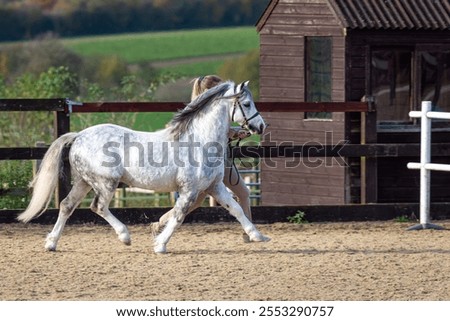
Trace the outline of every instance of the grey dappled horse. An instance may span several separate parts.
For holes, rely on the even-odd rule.
[[[32,198],[26,210],[17,217],[20,221],[27,222],[43,213],[46,209],[57,183],[63,148],[70,145],[69,160],[74,178],[74,184],[68,195],[61,203],[57,221],[53,229],[47,236],[45,248],[51,251],[56,250],[57,244],[67,220],[89,191],[93,189],[95,196],[90,206],[91,210],[105,219],[114,229],[121,241],[128,245],[132,243],[127,227],[111,214],[108,207],[114,193],[120,182],[133,186],[163,192],[178,191],[179,195],[172,214],[161,233],[154,238],[154,253],[165,253],[167,244],[175,230],[180,226],[199,194],[206,193],[212,196],[238,220],[251,241],[268,241],[246,217],[238,204],[227,190],[223,182],[224,164],[229,129],[231,122],[236,122],[254,133],[260,134],[264,131],[266,124],[256,108],[247,82],[237,85],[229,80],[205,92],[176,114],[167,128],[154,132],[141,132],[110,124],[92,126],[78,133],[68,133],[54,141],[45,155],[40,169],[32,183],[33,189]]]

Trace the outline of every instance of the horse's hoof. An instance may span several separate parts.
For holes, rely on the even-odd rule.
[[[256,236],[250,237],[250,240],[253,242],[268,242],[272,239],[269,237],[265,236],[261,234]]]
[[[123,233],[118,236],[119,240],[124,244],[128,246],[131,245],[131,238],[129,234]]]
[[[56,244],[54,244],[46,243],[45,246],[45,250],[51,252],[57,251],[56,250]]]
[[[166,249],[166,245],[164,244],[157,244],[154,246],[154,250],[155,254],[165,254],[167,253]]]
[[[46,251],[56,251],[57,243],[58,242],[54,240],[56,239],[49,234],[46,239],[45,246]]]
[[[245,233],[242,234],[242,235],[244,243],[250,243],[251,241],[249,236]]]

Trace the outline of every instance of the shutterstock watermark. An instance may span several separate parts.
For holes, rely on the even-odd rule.
[[[193,134],[189,136],[187,141],[170,141],[148,142],[134,141],[132,134],[125,134],[122,140],[108,142],[103,145],[102,151],[106,158],[101,165],[105,167],[114,167],[119,166],[130,167],[135,166],[160,168],[170,166],[184,167],[188,166],[197,168],[203,166],[212,168],[224,166],[226,157],[231,157],[229,146],[215,141],[203,142],[195,138]],[[280,159],[286,168],[295,168],[301,166],[310,168],[339,166],[344,167],[348,166],[344,156],[339,155],[341,151],[348,142],[341,140],[335,144],[333,132],[324,132],[323,143],[319,141],[308,141],[300,145],[290,141],[274,141],[270,132],[262,137],[262,146],[254,146],[250,140],[241,144],[247,150],[246,156],[258,160],[267,167],[272,168],[280,166]]]
[[[108,161],[103,161],[101,165],[105,167],[115,167],[123,164],[124,167],[136,166],[141,167],[147,167],[147,166],[159,168],[174,165],[178,167],[184,167],[188,166],[195,167],[199,167],[203,164],[204,166],[212,168],[224,165],[225,146],[218,142],[213,141],[202,143],[196,139],[193,134],[189,135],[188,141],[175,141],[141,142],[132,140],[132,135],[125,133],[122,142],[115,141],[104,143],[102,150],[103,154],[108,157]]]
[[[341,167],[348,167],[345,157],[341,155],[341,151],[349,142],[345,140],[340,140],[335,142],[333,131],[326,131],[323,136],[323,140],[315,140],[307,141],[301,144],[296,143],[292,141],[279,141],[273,140],[270,132],[264,135],[263,146],[265,157],[261,158],[261,162],[263,162],[266,167],[273,168],[280,166],[281,159],[285,168],[295,168],[301,166],[309,168],[328,167],[338,166]]]

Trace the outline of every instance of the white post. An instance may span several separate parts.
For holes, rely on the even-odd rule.
[[[421,129],[421,150],[420,161],[421,165],[420,172],[420,222],[422,225],[431,223],[429,210],[430,208],[430,170],[426,169],[425,165],[431,162],[430,154],[431,136],[431,119],[427,115],[428,112],[431,111],[432,106],[430,101],[422,102]]]
[[[410,117],[421,117],[421,140],[420,167],[415,163],[408,163],[408,169],[420,168],[420,220],[420,224],[409,228],[407,230],[430,229],[430,228],[437,229],[443,229],[440,226],[431,224],[430,211],[430,170],[427,166],[431,160],[430,153],[431,155],[431,119],[428,114],[432,109],[431,101],[423,101],[421,107],[421,112],[410,112]]]

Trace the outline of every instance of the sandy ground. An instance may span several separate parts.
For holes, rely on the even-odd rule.
[[[110,227],[105,225],[71,225],[66,227],[57,252],[46,252],[43,247],[46,234],[51,230],[51,226],[12,224],[0,225],[1,267],[0,300],[450,300],[450,231],[423,230],[419,231],[405,231],[412,223],[380,222],[365,223],[332,223],[297,225],[285,223],[257,225],[261,231],[273,239],[268,243],[243,243],[240,225],[232,223],[202,224],[184,224],[175,234],[168,246],[168,255],[155,255],[152,251],[152,240],[149,226],[139,225],[129,226],[134,243],[128,247],[121,244]],[[440,225],[450,229],[450,221],[438,221]]]

